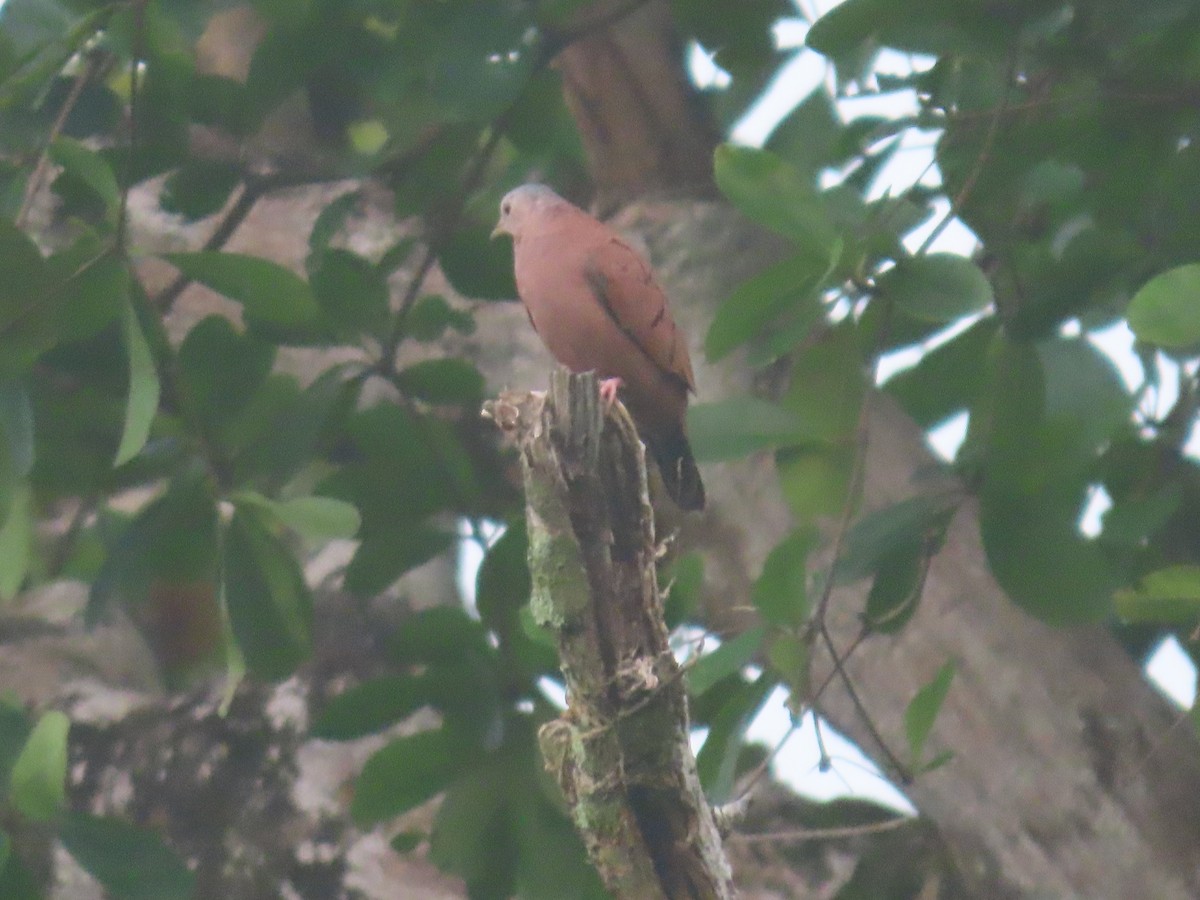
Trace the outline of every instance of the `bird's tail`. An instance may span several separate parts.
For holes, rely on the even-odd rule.
[[[686,436],[681,427],[678,431],[666,435],[658,434],[648,441],[648,447],[658,466],[668,494],[682,510],[699,511],[705,507],[705,493],[703,483]]]

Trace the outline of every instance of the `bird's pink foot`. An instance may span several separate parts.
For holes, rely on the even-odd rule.
[[[622,379],[618,377],[612,377],[601,381],[599,385],[599,393],[605,404],[605,409],[610,410],[617,398],[618,391],[623,385]]]

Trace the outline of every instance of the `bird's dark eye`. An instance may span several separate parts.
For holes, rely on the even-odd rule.
[[[503,215],[508,215],[511,211],[511,202],[503,202],[501,209]]]

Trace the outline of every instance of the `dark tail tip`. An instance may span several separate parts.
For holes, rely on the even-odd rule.
[[[650,442],[649,448],[657,463],[668,494],[681,509],[688,511],[702,511],[705,505],[705,490],[689,444],[682,430],[673,435],[658,438]]]

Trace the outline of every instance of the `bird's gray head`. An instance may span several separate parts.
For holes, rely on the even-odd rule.
[[[537,184],[526,184],[509,191],[503,198],[500,205],[500,218],[492,233],[493,238],[501,234],[510,234],[515,240],[531,217],[556,207],[566,205],[566,201],[545,185]]]

